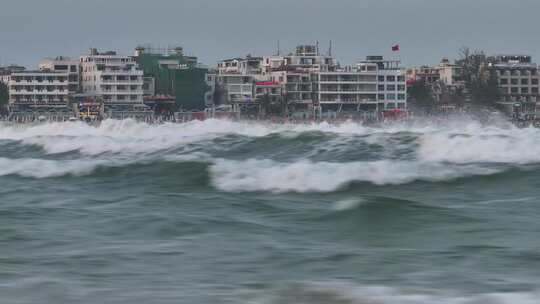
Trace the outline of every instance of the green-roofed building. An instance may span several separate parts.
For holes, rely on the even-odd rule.
[[[197,61],[197,57],[189,56],[185,56],[181,47],[171,48],[163,50],[157,50],[150,47],[137,47],[135,55],[137,61],[141,69],[143,69],[145,77],[153,77],[154,81],[155,95],[170,95],[175,97],[177,108],[184,110],[193,110],[197,109],[201,110],[213,102],[213,84],[210,80],[215,78],[209,76],[209,69],[200,65]]]

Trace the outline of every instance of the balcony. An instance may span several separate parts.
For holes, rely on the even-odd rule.
[[[131,80],[127,79],[129,80],[101,80],[101,83],[108,84],[113,84],[111,85],[118,84],[125,84],[130,85],[128,84],[139,85],[143,85],[144,81],[142,79],[138,80]]]

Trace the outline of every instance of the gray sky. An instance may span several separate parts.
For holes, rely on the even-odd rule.
[[[442,56],[455,58],[460,47],[465,45],[491,53],[530,53],[540,63],[540,1],[535,0],[279,0],[45,0],[2,0],[0,14],[0,64],[19,63],[33,68],[41,58],[62,55],[77,57],[92,46],[119,51],[129,55],[137,44],[150,43],[156,45],[182,45],[187,53],[198,56],[203,63],[214,66],[218,59],[249,54],[259,55],[275,53],[276,41],[280,40],[282,50],[292,51],[297,43],[310,43],[319,40],[323,50],[327,49],[329,39],[333,40],[333,53],[341,63],[351,63],[370,54],[381,54],[391,56],[390,46],[398,42],[402,49],[400,56],[405,65],[437,64]]]

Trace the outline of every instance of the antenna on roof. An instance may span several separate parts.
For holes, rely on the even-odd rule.
[[[317,39],[316,44],[316,54],[318,57],[319,53],[319,42]]]
[[[329,41],[329,45],[328,56],[331,57],[332,55],[332,40]]]
[[[278,38],[277,43],[277,56],[281,55],[280,54],[280,41]]]

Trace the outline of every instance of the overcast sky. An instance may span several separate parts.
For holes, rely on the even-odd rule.
[[[292,51],[297,43],[313,43],[320,40],[321,50],[327,50],[329,40],[333,39],[333,53],[342,64],[351,63],[370,54],[380,54],[392,56],[391,45],[399,43],[401,48],[400,56],[405,65],[436,64],[443,57],[455,58],[460,47],[465,45],[491,53],[519,53],[532,54],[540,63],[540,0],[268,0],[34,0],[2,0],[0,12],[0,65],[16,63],[32,67],[43,57],[62,55],[78,57],[90,47],[114,50],[131,55],[136,44],[149,43],[157,46],[182,45],[187,53],[198,56],[203,63],[214,66],[218,59],[249,54],[258,55],[275,53],[276,41],[280,40],[281,50]]]

